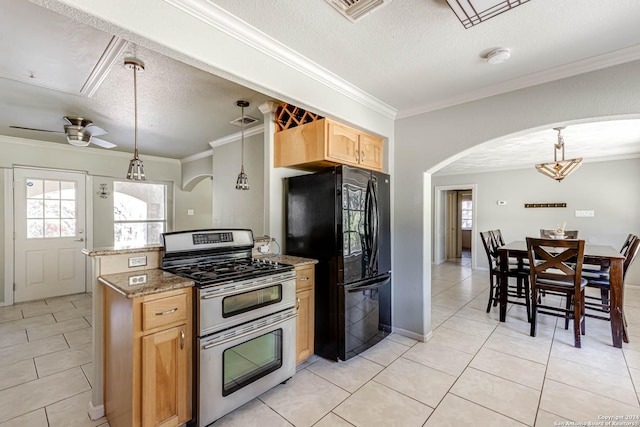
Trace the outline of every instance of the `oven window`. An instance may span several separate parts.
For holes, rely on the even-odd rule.
[[[281,328],[274,331],[237,345],[227,349],[223,353],[223,374],[224,382],[222,395],[227,396],[278,369],[282,366],[282,341],[283,332]]]
[[[282,301],[282,287],[281,283],[276,285],[267,287],[223,298],[222,307],[222,314],[223,318],[227,318],[236,315],[262,307],[277,303]]]

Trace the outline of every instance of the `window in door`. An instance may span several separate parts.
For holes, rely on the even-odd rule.
[[[46,238],[74,237],[76,233],[76,183],[72,181],[36,179],[26,178],[26,185],[27,239]]]
[[[166,217],[167,208],[166,203],[166,196],[167,190],[166,185],[160,184],[114,181],[114,246],[118,247],[131,246],[141,246],[151,244],[159,244],[161,234],[166,231],[167,224]]]
[[[461,226],[462,230],[472,230],[472,200],[463,200],[461,203]]]

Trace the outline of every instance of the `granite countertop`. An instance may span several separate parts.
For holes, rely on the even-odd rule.
[[[162,292],[167,291],[180,289],[194,286],[194,281],[169,273],[159,269],[151,269],[149,270],[140,270],[122,273],[110,274],[98,277],[98,280],[123,295],[130,299]],[[140,284],[130,284],[130,277],[144,276],[146,276],[146,283]]]
[[[257,255],[253,258],[260,259],[265,258],[269,260],[277,262],[283,264],[291,265],[295,267],[317,264],[318,260],[300,257],[289,255],[280,255],[266,254],[264,255]]]
[[[134,253],[149,252],[160,251],[165,248],[161,245],[144,245],[146,246],[126,247],[108,247],[89,249],[83,249],[82,252],[85,255],[92,257]]]

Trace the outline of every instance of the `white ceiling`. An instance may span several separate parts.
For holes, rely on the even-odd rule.
[[[325,0],[209,0],[266,34],[398,111],[398,118],[640,58],[639,2],[635,0],[602,1],[598,0],[533,0],[469,29],[464,29],[444,0],[394,0],[354,24],[340,15]],[[121,52],[111,52],[117,60],[91,98],[79,93],[111,41],[113,36],[23,0],[0,0],[0,134],[65,143],[64,135],[10,129],[9,125],[62,130],[64,115],[83,115],[110,132],[100,137],[119,145],[115,150],[132,151],[133,139],[133,84],[131,72],[120,66],[125,56],[135,55],[145,62],[147,70],[138,77],[140,153],[181,158],[207,150],[208,143],[239,130],[228,123],[240,115],[234,101],[244,98],[252,103],[245,113],[262,120],[258,105],[271,98],[131,43]],[[488,143],[469,153],[441,173],[462,173],[490,161],[499,168],[527,158],[527,164],[551,158],[555,133],[550,130]],[[585,157],[640,154],[640,136],[621,133],[623,123],[594,124],[581,135],[579,124],[566,129],[567,156],[578,143]],[[509,62],[491,66],[482,58],[490,48],[507,47],[513,51]],[[606,134],[606,149],[588,136]]]

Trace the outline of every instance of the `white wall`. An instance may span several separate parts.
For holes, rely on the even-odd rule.
[[[629,233],[640,234],[640,217],[637,212],[640,205],[640,193],[637,188],[640,181],[640,159],[586,163],[560,183],[538,173],[533,166],[527,169],[484,173],[432,177],[432,187],[470,183],[477,184],[475,233],[500,228],[506,241],[521,240],[528,236],[538,236],[540,228],[551,229],[566,222],[567,229],[579,230],[579,238],[594,244],[605,244],[620,248]],[[477,260],[479,268],[488,268],[486,256],[480,239],[476,239]],[[567,203],[567,208],[524,208],[524,203]],[[575,210],[594,210],[596,215],[592,218],[575,218]],[[640,284],[640,280],[630,273],[626,284]],[[497,200],[507,201],[507,205],[498,207]]]
[[[396,326],[425,335],[431,330],[430,317],[430,280],[432,204],[432,173],[439,169],[441,162],[454,160],[455,156],[482,143],[536,129],[547,129],[556,125],[614,118],[640,116],[640,61],[617,66],[423,114],[396,121],[395,148],[395,230],[394,261],[396,313],[401,311],[403,315],[396,318]],[[629,207],[638,212],[639,205]],[[608,198],[606,193],[597,196]],[[580,191],[590,191],[586,187]]]
[[[252,229],[254,236],[261,236],[265,233],[264,216],[264,138],[262,134],[245,138],[244,168],[249,180],[250,190],[246,191],[236,190],[235,185],[241,166],[241,141],[236,141],[213,148],[212,224],[216,227],[229,228],[235,227]]]

